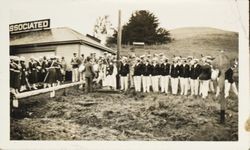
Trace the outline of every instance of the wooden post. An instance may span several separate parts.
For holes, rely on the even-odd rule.
[[[121,46],[122,34],[121,19],[121,10],[119,10],[118,15],[118,28],[117,43],[117,72],[118,72],[116,80],[117,89],[120,89],[120,78],[119,74],[120,64],[120,54]]]
[[[55,96],[55,90],[53,89],[50,93],[50,98],[54,98]]]

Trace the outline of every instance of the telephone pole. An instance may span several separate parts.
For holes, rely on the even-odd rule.
[[[118,15],[118,27],[117,42],[117,72],[118,72],[116,80],[117,89],[120,89],[120,78],[119,74],[120,64],[120,56],[121,44],[122,34],[121,19],[121,10],[119,10]]]

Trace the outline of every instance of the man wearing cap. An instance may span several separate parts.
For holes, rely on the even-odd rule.
[[[184,58],[182,58],[182,64],[180,68],[181,69],[180,74],[180,79],[181,91],[181,95],[185,95],[186,96],[188,92],[189,84],[190,68],[188,64],[187,65],[187,60]]]
[[[134,66],[134,77],[133,75],[134,83],[135,91],[138,92],[142,91],[141,90],[142,76],[142,66],[140,58],[136,58],[136,62]]]
[[[80,80],[78,80],[79,76],[78,71],[79,73],[78,69],[80,64],[80,62],[79,58],[78,58],[76,53],[73,53],[73,58],[71,59],[72,71],[72,82],[76,82]]]
[[[198,95],[199,89],[199,80],[198,78],[201,72],[201,67],[198,63],[198,59],[194,59],[190,61],[191,68],[190,71],[190,82],[191,92],[191,96],[195,95],[196,96]]]
[[[163,62],[160,67],[160,71],[161,79],[160,78],[161,91],[162,93],[166,93],[167,95],[168,91],[169,83],[170,67],[170,64],[168,62],[168,58],[163,58]]]
[[[142,79],[143,91],[144,93],[148,92],[148,93],[150,92],[151,80],[152,71],[152,67],[150,63],[148,58],[146,59],[145,59],[142,65]]]
[[[91,64],[92,58],[90,57],[88,57],[86,58],[85,71],[86,69],[85,74],[85,86],[86,84],[85,89],[85,91],[86,93],[94,91],[93,90],[93,79],[95,75],[93,68],[92,62]]]
[[[123,57],[121,61],[120,72],[119,70],[121,85],[121,90],[123,91],[127,91],[128,87],[128,82],[129,68],[129,64],[127,62],[127,58],[125,57]]]
[[[160,67],[157,61],[157,60],[156,56],[154,59],[153,57],[152,64],[152,86],[153,92],[159,92],[159,81],[160,71]]]
[[[84,74],[84,69],[85,59],[84,54],[81,54],[80,58],[79,59],[80,61],[78,62],[80,62],[78,70],[79,72],[79,80],[82,81],[85,79]]]
[[[225,89],[224,87],[225,92],[224,90],[225,96],[224,94],[225,99],[228,98],[230,89],[232,85],[232,89],[236,96],[238,96],[238,90],[237,90],[235,82],[233,76],[235,68],[236,70],[237,65],[235,64],[233,64],[225,73]]]
[[[170,70],[171,82],[172,94],[175,95],[176,95],[178,91],[179,77],[179,67],[178,62],[179,58],[178,57],[174,57],[173,64],[171,66],[171,70],[170,68],[171,72]]]
[[[209,87],[209,82],[211,78],[211,60],[209,59],[205,59],[203,65],[201,69],[201,74],[199,75],[201,90],[201,94],[203,99],[206,99],[208,95]]]
[[[67,68],[67,64],[63,55],[61,58],[61,63],[62,69],[61,67],[62,77],[62,83],[65,82],[66,72]]]

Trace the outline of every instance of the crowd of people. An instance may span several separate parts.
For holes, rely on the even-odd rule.
[[[10,86],[11,92],[17,94],[17,93],[29,90],[36,90],[37,88],[42,86],[44,88],[51,87],[57,85],[59,85],[65,81],[65,75],[66,67],[67,65],[65,60],[64,57],[50,56],[46,56],[38,58],[38,59],[34,57],[31,57],[29,61],[26,63],[25,57],[21,56],[22,57],[14,56],[10,56]]]
[[[117,79],[119,79],[120,87],[118,88],[122,91],[126,91],[131,88],[134,88],[136,92],[144,92],[146,93],[153,92],[177,95],[184,95],[201,96],[203,99],[207,97],[209,91],[215,92],[218,96],[218,90],[213,86],[220,75],[220,70],[215,69],[212,64],[214,58],[210,56],[204,56],[198,59],[191,56],[186,57],[176,56],[169,58],[163,54],[153,54],[155,55],[146,54],[141,56],[131,55],[120,57],[119,63],[117,63],[117,56],[105,52],[104,55],[97,58],[94,53],[86,57],[82,54],[79,58],[75,52],[70,64],[72,73],[72,82],[84,81],[86,93],[93,91],[93,83],[98,84],[103,87],[108,87],[112,89],[117,89]],[[10,56],[10,88],[16,93],[18,93],[26,90],[37,89],[37,85],[42,83],[43,88],[59,85],[65,81],[65,73],[67,65],[63,57],[52,56],[50,57],[43,57],[38,59],[31,57],[27,67],[25,64],[25,57]],[[225,98],[229,97],[229,92],[231,88],[236,95],[238,95],[238,93],[234,77],[234,73],[237,68],[237,62],[230,65],[225,73],[225,84],[224,88]]]

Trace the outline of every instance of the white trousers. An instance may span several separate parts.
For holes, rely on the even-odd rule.
[[[125,90],[125,92],[128,88],[128,76],[122,76],[120,77],[121,81],[120,79],[121,83],[121,90]]]
[[[201,80],[200,84],[201,88],[201,92],[202,98],[207,98],[209,89],[209,80]]]
[[[169,78],[171,77],[168,76],[161,76],[160,79],[161,92],[163,93],[165,93],[163,92],[168,93],[169,82]]]
[[[213,80],[210,80],[209,83],[209,92],[210,90],[213,94],[215,91]]]
[[[178,88],[179,78],[171,78],[171,82],[172,94],[177,94],[178,90]]]
[[[152,86],[153,92],[159,92],[159,76],[151,76],[152,82]]]
[[[232,89],[234,93],[238,96],[238,92],[235,82],[231,83],[228,82],[228,80],[225,80],[225,86],[224,91],[225,89],[224,93],[225,93],[224,97],[227,98],[229,95],[229,93],[232,85]]]
[[[78,80],[79,73],[78,68],[73,68],[72,71],[72,82],[77,82]]]
[[[197,79],[190,79],[191,95],[191,96],[196,95],[197,97],[199,90],[199,80]]]
[[[189,86],[188,79],[189,78],[185,78],[181,77],[180,80],[181,94],[182,95],[187,95]]]
[[[133,80],[134,78],[134,83],[135,91],[140,92],[141,90],[142,77],[140,76],[134,76]]]
[[[80,77],[80,81],[85,81],[85,72],[79,72]]]
[[[191,85],[190,84],[191,78],[188,78],[188,90],[191,90]]]
[[[143,92],[150,92],[151,81],[151,77],[149,76],[143,76],[142,79],[143,88]]]

